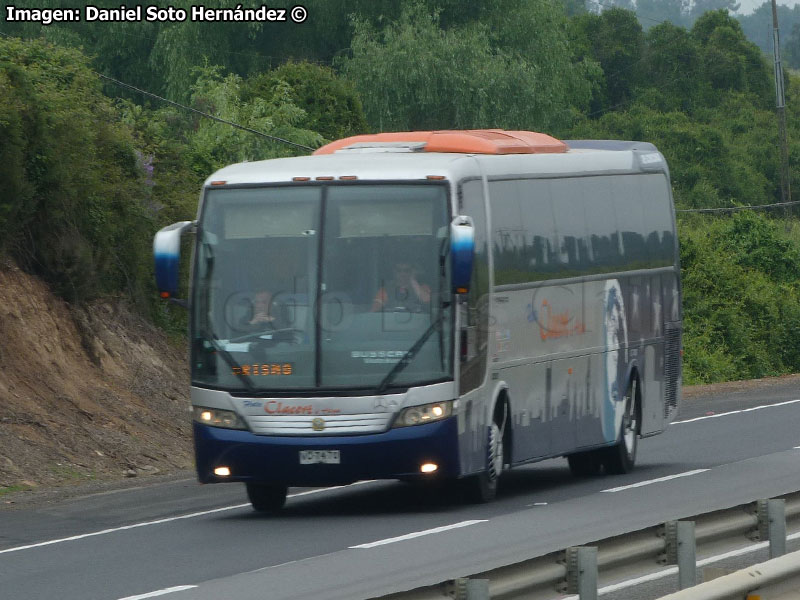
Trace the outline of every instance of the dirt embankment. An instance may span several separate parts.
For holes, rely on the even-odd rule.
[[[79,310],[54,297],[43,283],[6,261],[0,263],[0,503],[4,492],[173,472],[192,467],[186,350],[169,342],[164,334],[133,313],[124,302],[104,302]]]

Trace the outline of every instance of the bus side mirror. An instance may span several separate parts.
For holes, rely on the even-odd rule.
[[[195,221],[181,221],[168,226],[157,232],[154,238],[153,246],[156,282],[160,297],[164,299],[172,299],[178,290],[179,272],[180,244],[181,236],[188,230],[194,227]],[[181,305],[182,301],[174,300]]]
[[[454,293],[461,294],[468,293],[471,280],[475,242],[474,235],[474,228],[472,219],[467,216],[456,216],[451,223],[450,240],[451,247],[452,283]]]

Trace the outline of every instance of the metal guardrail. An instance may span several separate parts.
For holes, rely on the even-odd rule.
[[[703,558],[737,550],[752,545],[754,541],[769,542],[771,558],[785,552],[786,531],[800,529],[800,492],[783,496],[778,502],[763,500],[663,524],[588,544],[589,552],[572,548],[473,575],[468,579],[448,580],[435,585],[385,596],[383,600],[440,600],[447,598],[462,600],[551,600],[564,594],[580,594],[581,600],[597,598],[597,585],[603,586],[665,570],[664,565],[678,565],[678,569],[672,567],[671,573],[678,572],[680,585],[689,595],[669,595],[668,600],[700,600],[742,598],[746,596],[698,595],[702,587],[727,585],[729,575],[700,586],[694,586],[696,568]],[[758,566],[763,576],[762,584],[773,586],[782,579],[796,577],[800,583],[800,553],[792,553],[773,565],[773,560]]]
[[[660,598],[659,600],[740,600],[744,598],[751,600],[784,600],[800,598],[800,551],[797,551],[707,582]]]

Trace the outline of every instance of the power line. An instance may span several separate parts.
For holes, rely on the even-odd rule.
[[[201,116],[236,128],[275,141],[279,142],[313,152],[313,148],[275,136],[270,135],[209,114],[199,110],[162,97],[155,94],[138,88],[105,75],[92,71],[96,75],[115,84],[129,89],[172,105],[192,112]]]
[[[778,207],[785,207],[800,204],[800,201],[793,201],[789,202],[785,202],[762,205],[754,205],[734,207],[720,208],[694,209],[676,209],[675,213],[708,213],[731,212],[735,212],[745,210],[757,210]]]
[[[289,145],[305,150],[313,152],[314,149],[308,146],[258,131],[218,117],[183,104],[170,100],[134,86],[95,71],[90,72],[101,78],[120,86],[194,113],[204,117],[265,138],[274,141]],[[1,36],[11,39],[13,37],[3,32],[0,32]]]

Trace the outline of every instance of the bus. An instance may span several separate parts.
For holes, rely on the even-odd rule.
[[[204,183],[196,221],[179,222],[158,232],[153,243],[160,296],[187,304],[190,316],[191,399],[197,476],[203,483],[244,482],[254,510],[270,513],[283,507],[289,486],[345,485],[360,480],[436,481],[459,486],[465,496],[481,503],[493,499],[502,473],[511,467],[563,456],[574,474],[626,473],[634,467],[639,439],[663,432],[679,410],[681,381],[681,291],[674,209],[667,163],[653,144],[633,141],[561,140],[535,132],[492,130],[387,133],[356,136],[332,142],[307,156],[241,163],[219,169]],[[195,233],[188,300],[177,300],[181,235]]]

